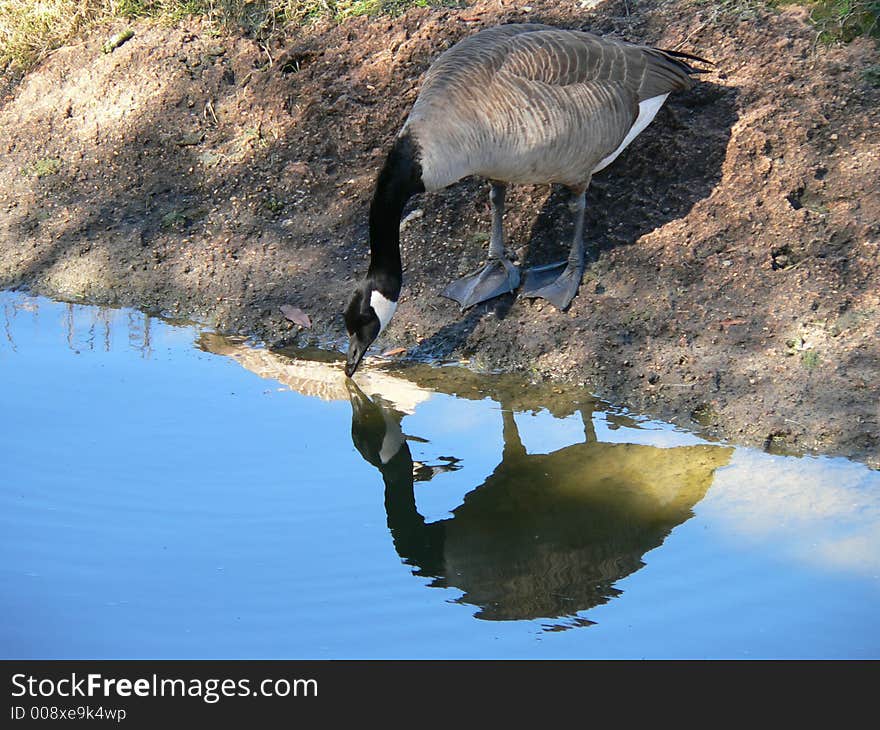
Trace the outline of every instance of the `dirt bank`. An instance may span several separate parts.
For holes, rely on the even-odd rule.
[[[650,128],[595,181],[588,194],[588,236],[601,250],[569,312],[560,313],[548,304],[504,297],[464,313],[437,294],[450,279],[478,264],[486,250],[490,206],[484,184],[473,179],[413,201],[403,235],[405,286],[400,309],[379,347],[405,347],[409,358],[469,359],[473,367],[526,372],[534,378],[581,382],[603,398],[740,444],[848,455],[879,467],[880,323],[880,91],[862,76],[878,55],[868,40],[833,49],[817,47],[803,9],[739,14],[694,1],[604,3],[587,12],[576,2],[529,1],[530,11],[510,2],[482,0],[464,9],[416,9],[394,20],[359,19],[301,30],[277,48],[213,33],[195,23],[180,29],[138,24],[133,38],[110,54],[100,52],[109,32],[56,52],[0,100],[0,287],[23,287],[65,299],[125,305],[202,320],[225,332],[251,335],[271,345],[298,343],[341,346],[345,336],[340,311],[367,258],[366,215],[376,168],[417,92],[420,75],[441,50],[483,26],[527,20],[583,28],[702,55],[719,64],[694,90],[670,99]],[[562,195],[546,188],[517,188],[509,190],[506,229],[510,245],[528,265],[561,258],[571,221]],[[285,302],[308,312],[314,326],[304,332],[279,312]]]

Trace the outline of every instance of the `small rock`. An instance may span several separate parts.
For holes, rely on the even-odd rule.
[[[415,209],[406,216],[403,219],[400,224],[400,230],[403,231],[411,222],[419,219],[423,217],[423,209]]]

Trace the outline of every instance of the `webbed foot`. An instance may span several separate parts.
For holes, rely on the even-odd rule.
[[[570,262],[563,262],[527,270],[524,285],[519,297],[534,298],[542,298],[550,302],[561,311],[567,309],[578,290],[582,279],[584,268],[583,264],[573,266]],[[564,266],[560,274],[555,273]]]
[[[520,278],[519,269],[510,261],[505,258],[491,258],[484,267],[449,284],[441,295],[457,301],[463,310],[475,305],[506,293],[512,292],[519,286]]]

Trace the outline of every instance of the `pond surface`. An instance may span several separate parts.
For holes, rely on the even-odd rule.
[[[878,658],[880,649],[880,473],[846,459],[782,456],[715,443],[593,400],[581,390],[529,385],[515,378],[479,376],[459,367],[368,367],[349,386],[336,354],[309,352],[277,354],[188,326],[175,326],[136,312],[69,305],[9,292],[0,294],[0,585],[0,658]]]

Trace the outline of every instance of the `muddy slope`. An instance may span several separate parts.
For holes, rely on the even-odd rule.
[[[569,312],[507,296],[464,313],[437,294],[451,278],[472,268],[484,257],[489,226],[487,190],[474,179],[412,201],[403,236],[405,287],[400,309],[379,347],[405,346],[409,358],[469,359],[472,365],[585,384],[601,397],[741,444],[849,455],[879,466],[880,193],[880,93],[862,75],[878,58],[875,45],[862,40],[833,50],[817,47],[803,11],[739,14],[698,2],[603,3],[585,12],[578,2],[530,1],[530,13],[499,0],[481,0],[464,9],[416,9],[394,20],[353,19],[337,27],[315,25],[268,49],[247,38],[217,35],[196,24],[176,29],[137,24],[135,37],[108,55],[99,50],[106,33],[57,51],[0,101],[0,287],[24,287],[66,299],[130,305],[174,316],[196,317],[225,332],[252,335],[270,344],[343,343],[341,308],[367,257],[366,216],[373,179],[388,144],[417,94],[420,75],[438,53],[469,33],[499,22],[536,21],[591,30],[705,56],[719,64],[694,90],[670,99],[649,129],[595,181],[588,194],[588,235],[600,252]],[[544,188],[517,188],[509,190],[506,228],[509,245],[529,265],[562,256],[571,227],[563,194]],[[286,302],[304,309],[314,324],[308,332],[285,320],[278,307]]]

